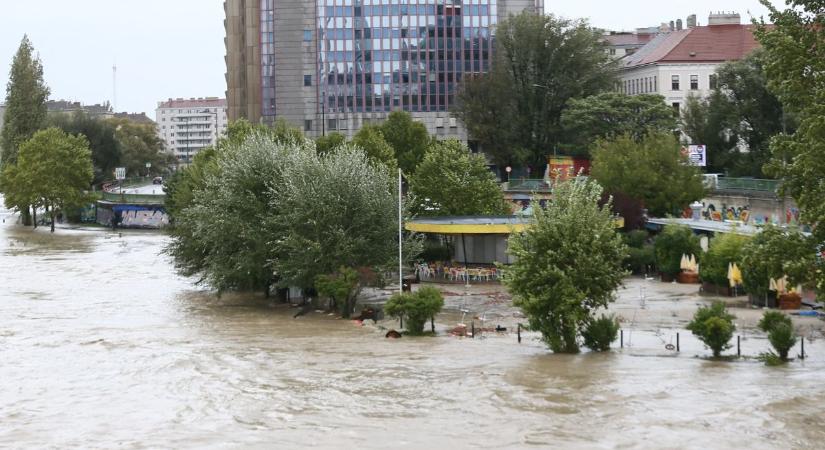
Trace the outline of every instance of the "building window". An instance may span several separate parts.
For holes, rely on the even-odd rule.
[[[673,102],[672,105],[673,111],[674,109],[674,114],[676,117],[680,117],[680,103],[678,102]]]
[[[699,88],[699,76],[697,75],[691,75],[690,78],[690,86],[691,90],[698,90]]]
[[[327,122],[327,129],[333,131],[337,130],[338,128],[338,124],[337,119],[328,119]]]
[[[312,76],[310,75],[304,75],[304,86],[312,86]]]
[[[654,92],[658,92],[658,78],[659,77],[655,76],[653,78],[653,88]]]
[[[311,131],[312,129],[312,120],[305,120],[304,126],[304,130],[307,131]]]
[[[611,48],[609,51],[609,53],[611,56],[615,56],[616,54],[616,50],[615,48]]]
[[[672,78],[672,90],[676,91],[680,90],[680,79],[679,75],[673,75]]]
[[[718,78],[716,74],[712,74],[710,75],[709,76],[709,87],[712,91],[713,90],[717,89],[718,83]]]
[[[303,32],[303,38],[304,42],[311,42],[312,40],[312,30],[306,29]]]

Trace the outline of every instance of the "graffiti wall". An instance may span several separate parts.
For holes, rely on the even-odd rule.
[[[128,228],[161,228],[169,224],[169,217],[163,210],[145,210],[143,211],[123,211],[121,214],[120,226]]]
[[[169,217],[163,208],[159,206],[115,205],[99,204],[97,210],[97,222],[102,225],[126,228],[143,228],[156,229],[166,227],[169,223]]]
[[[799,209],[788,199],[773,199],[717,196],[707,198],[702,202],[703,206],[701,213],[703,219],[708,220],[722,222],[734,221],[752,225],[762,225],[770,223],[777,225],[801,225]],[[684,218],[691,218],[691,211],[688,207],[683,214]]]

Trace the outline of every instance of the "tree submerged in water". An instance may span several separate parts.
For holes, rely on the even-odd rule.
[[[512,235],[509,242],[510,252],[517,260],[507,271],[505,284],[515,297],[515,304],[523,309],[528,318],[531,329],[541,332],[543,340],[554,352],[575,353],[579,351],[578,337],[585,326],[591,322],[593,312],[600,308],[606,308],[613,299],[615,290],[620,286],[624,272],[622,265],[627,249],[621,237],[615,230],[615,223],[610,204],[599,206],[603,189],[593,181],[576,180],[557,184],[554,189],[554,197],[546,209],[536,208],[531,226],[524,233]]]
[[[290,134],[276,135],[253,131],[246,137],[222,146],[216,153],[210,169],[198,173],[204,180],[195,185],[189,203],[181,202],[172,231],[173,239],[168,249],[182,274],[201,277],[201,281],[218,290],[269,291],[270,286],[313,288],[319,276],[333,274],[341,268],[379,267],[392,264],[397,255],[398,235],[398,200],[396,182],[383,164],[371,162],[361,149],[348,145],[328,154],[317,155],[313,142]],[[410,236],[405,254],[414,253],[419,244],[415,236]],[[351,313],[353,301],[347,298],[344,315]]]

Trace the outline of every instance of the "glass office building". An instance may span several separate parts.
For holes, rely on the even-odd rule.
[[[497,19],[496,0],[423,0],[406,2],[382,0],[322,0],[318,7],[318,40],[319,92],[329,112],[359,112],[390,111],[400,109],[412,112],[423,111],[447,111],[452,104],[458,84],[465,75],[489,70],[495,24]]]
[[[261,120],[271,122],[276,117],[284,117],[312,134],[321,134],[344,122],[343,130],[356,131],[365,116],[377,121],[391,111],[404,110],[426,123],[434,134],[454,104],[459,85],[464,78],[490,70],[496,26],[499,17],[526,9],[542,12],[541,0],[227,0],[227,73],[230,116],[243,116],[249,110],[260,110]],[[259,40],[259,74],[250,73],[258,54],[250,54],[243,58],[233,58],[232,49],[243,52],[250,48],[251,37]],[[246,72],[233,71],[233,67],[244,65]],[[259,77],[260,87],[254,85],[255,77]],[[232,101],[234,95],[244,101]],[[256,122],[259,117],[245,117]],[[236,29],[241,35],[232,37]]]

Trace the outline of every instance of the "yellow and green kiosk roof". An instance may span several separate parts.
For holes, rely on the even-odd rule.
[[[474,234],[478,235],[497,234],[510,234],[514,232],[518,233],[524,231],[530,224],[530,217],[522,216],[469,216],[467,217],[441,217],[419,218],[406,222],[405,229],[414,232],[433,234]],[[617,218],[617,228],[623,227],[625,221],[621,218]]]

